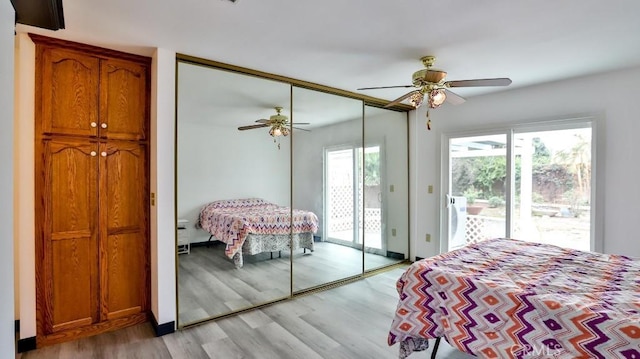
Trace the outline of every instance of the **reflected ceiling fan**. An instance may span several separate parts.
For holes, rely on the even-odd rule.
[[[420,59],[425,68],[417,71],[412,74],[412,85],[388,86],[360,88],[356,90],[369,90],[393,88],[406,88],[415,87],[416,89],[411,91],[389,103],[384,107],[391,107],[400,103],[406,100],[415,108],[419,107],[423,104],[426,94],[426,100],[429,108],[437,108],[446,101],[455,105],[465,102],[464,98],[449,90],[449,88],[470,87],[499,86],[508,86],[513,82],[508,78],[496,78],[465,80],[445,81],[446,72],[432,68],[435,61],[435,56],[425,56]],[[427,125],[430,130],[430,120]],[[429,117],[429,111],[427,111],[427,117]]]
[[[282,114],[283,107],[275,107],[276,114],[269,117],[269,119],[262,119],[256,120],[257,124],[237,127],[241,131],[247,130],[268,127],[270,127],[268,134],[274,138],[274,142],[278,142],[278,147],[280,150],[280,142],[275,140],[281,136],[288,136],[290,133],[290,128],[310,132],[310,130],[298,127],[295,126],[300,125],[308,125],[311,123],[290,123],[288,117]]]

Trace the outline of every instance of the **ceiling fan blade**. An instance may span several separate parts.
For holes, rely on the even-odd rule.
[[[490,79],[481,79],[467,80],[451,81],[445,82],[445,87],[470,87],[493,86],[507,86],[512,83],[511,79],[507,78],[494,78]]]
[[[467,100],[466,99],[459,95],[447,89],[444,89],[446,94],[446,101],[454,105],[458,105],[463,103]]]
[[[384,106],[386,108],[391,107],[395,105],[400,103],[406,99],[417,93],[420,93],[420,90],[414,90],[400,97],[395,100]]]
[[[256,125],[251,125],[238,127],[238,130],[247,130],[252,129],[265,127],[269,127],[269,125],[267,124],[260,124]]]
[[[304,131],[309,132],[311,132],[311,130],[297,127],[293,126],[293,129]]]
[[[296,122],[292,123],[292,125],[310,125],[310,123],[306,122]]]
[[[254,122],[261,123],[265,124],[269,122],[269,120],[267,119],[261,119],[257,120]]]
[[[356,90],[370,90],[379,89],[398,88],[406,88],[415,87],[412,85],[400,85],[396,86],[389,86],[375,87],[371,87],[359,88]]]

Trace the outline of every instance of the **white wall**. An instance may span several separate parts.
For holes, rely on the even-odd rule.
[[[0,164],[4,169],[0,174],[0,200],[0,274],[0,287],[2,291],[0,298],[0,358],[15,358],[14,331],[14,294],[13,235],[13,210],[12,203],[9,199],[13,197],[13,143],[14,71],[14,13],[11,3],[3,0],[0,4],[0,64],[0,87],[2,95],[0,99],[0,148]]]
[[[20,340],[36,336],[36,299],[35,276],[35,253],[34,226],[35,222],[34,177],[34,129],[35,77],[35,46],[27,34],[19,33],[16,38],[16,52],[15,71],[16,81],[15,94],[16,98],[14,138],[15,142],[14,165],[14,201],[13,205],[15,218],[14,235],[14,245],[18,247],[19,256],[16,277],[18,284],[19,292],[17,296],[18,302],[20,325]]]
[[[435,193],[440,193],[440,149],[442,133],[509,124],[571,118],[577,115],[591,114],[601,118],[596,125],[598,150],[596,186],[599,192],[596,201],[597,210],[603,217],[602,233],[595,234],[603,237],[605,253],[619,253],[640,257],[640,241],[635,240],[636,226],[640,209],[640,188],[636,183],[640,170],[636,157],[640,152],[636,146],[640,132],[640,104],[637,93],[637,85],[640,80],[640,67],[627,70],[574,79],[470,98],[466,103],[458,106],[445,105],[441,108],[431,111],[433,131],[427,131],[424,125],[426,108],[420,108],[414,121],[415,131],[412,135],[415,142],[412,163],[415,181],[412,194],[417,202],[411,215],[414,222],[416,253],[421,258],[439,253],[438,241],[425,242],[425,233],[432,233],[436,238],[439,232],[440,196],[426,194],[427,184],[435,184]]]
[[[261,198],[269,202],[284,206],[290,206],[290,137],[280,138],[280,150],[265,128],[246,131],[239,131],[234,127],[216,125],[206,122],[207,115],[202,113],[202,120],[183,120],[179,114],[178,135],[178,176],[177,180],[178,206],[178,218],[189,220],[191,243],[207,241],[210,235],[205,231],[196,227],[200,209],[210,201],[245,198]]]
[[[156,206],[152,205],[150,209],[151,279],[151,309],[159,325],[172,322],[176,323],[176,276],[175,263],[176,259],[175,192],[175,167],[174,163],[175,143],[175,52],[170,50],[158,48],[153,55],[151,93],[151,114],[150,189],[156,196]]]
[[[313,212],[318,216],[319,226],[316,236],[322,237],[323,233],[322,225],[323,219],[323,145],[320,141],[321,133],[327,130],[317,129],[312,130],[313,132],[294,131],[293,142],[293,175],[294,179],[293,184],[293,207],[299,209],[307,210]],[[355,131],[360,131],[356,127]]]

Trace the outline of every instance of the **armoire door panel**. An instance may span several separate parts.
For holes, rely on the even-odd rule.
[[[41,121],[37,123],[41,128],[36,128],[36,133],[93,136],[97,136],[98,106],[98,85],[100,66],[99,59],[73,51],[45,47],[40,50],[43,58],[41,71],[42,81],[37,81],[36,98],[37,106],[41,111]]]
[[[98,166],[97,155],[97,143],[93,143],[86,140],[51,140],[45,142],[48,163],[46,176],[51,192],[47,199],[47,207],[51,226],[48,232],[53,236],[62,236],[67,232],[85,231],[89,233],[93,231],[96,225],[97,205],[97,170]]]
[[[139,64],[113,59],[106,59],[101,61],[100,124],[101,137],[124,140],[146,140],[147,100],[145,88],[147,87],[147,67]]]
[[[143,245],[144,241],[139,233],[109,235],[107,240],[106,249],[107,272],[105,289],[106,315],[108,320],[141,312],[145,303],[144,293],[146,273],[146,264]]]
[[[146,156],[145,146],[135,143],[120,141],[112,141],[106,144],[101,144],[100,152],[101,156],[101,164],[100,179],[102,196],[101,197],[101,227],[111,232],[129,228],[139,231],[144,227],[143,221],[146,205],[147,187],[145,182],[146,174],[145,160]]]
[[[92,268],[95,255],[95,244],[90,237],[51,241],[51,251],[52,269],[51,273],[52,293],[52,332],[89,325],[95,322],[96,304],[96,298],[92,298],[95,283],[93,283],[92,272],[96,272]]]
[[[101,266],[102,308],[101,316],[105,319],[111,319],[136,313],[146,310],[148,306],[147,284],[149,275],[147,229],[148,187],[147,189],[146,150],[145,145],[122,141],[111,141],[100,146],[101,159],[100,164],[100,209]]]
[[[45,327],[52,332],[88,325],[98,320],[98,280],[97,209],[97,174],[98,163],[96,153],[98,147],[97,143],[86,140],[73,140],[46,140],[42,142],[44,155],[43,159],[44,181],[46,188],[42,188],[43,210],[38,216],[42,221],[44,271],[41,292],[45,297]]]

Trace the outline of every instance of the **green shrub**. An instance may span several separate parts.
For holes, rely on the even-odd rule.
[[[471,187],[464,191],[463,196],[466,197],[467,201],[467,204],[473,204],[478,197],[479,195],[479,191],[477,191],[472,185]]]
[[[503,199],[499,197],[495,196],[489,199],[488,204],[490,208],[496,208],[502,206],[504,203]]]

